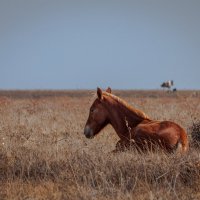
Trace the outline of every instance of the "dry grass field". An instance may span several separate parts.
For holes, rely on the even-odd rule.
[[[108,126],[98,135],[94,139],[88,140],[83,134],[84,126],[88,116],[89,108],[94,98],[94,91],[0,91],[0,199],[39,199],[102,200],[161,199],[171,200],[178,199],[200,199],[200,151],[191,135],[197,134],[196,141],[200,132],[200,91],[179,91],[176,93],[169,93],[162,91],[113,91],[113,93],[118,95],[137,108],[142,110],[149,115],[152,119],[167,120],[171,120],[178,123],[187,130],[190,140],[190,150],[187,155],[181,156],[177,154],[167,155],[159,151],[155,153],[150,152],[143,154],[132,151],[114,154],[110,153],[113,150],[118,139],[112,127]]]

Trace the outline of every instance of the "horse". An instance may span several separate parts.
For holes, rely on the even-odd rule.
[[[145,113],[128,104],[127,102],[116,96],[111,93],[111,88],[108,88],[105,92],[98,88],[97,89],[97,96],[92,104],[90,108],[89,114],[84,130],[84,135],[88,138],[93,138],[105,127],[109,124],[112,126],[120,139],[117,143],[114,152],[124,151],[133,147],[140,151],[144,152],[148,150],[154,151],[157,147],[165,152],[172,153],[179,149],[183,153],[187,152],[189,147],[187,134],[183,128],[177,124],[171,121],[158,121],[150,119]]]
[[[170,89],[174,84],[173,80],[168,80],[170,81],[163,82],[161,85],[162,88],[166,88]]]

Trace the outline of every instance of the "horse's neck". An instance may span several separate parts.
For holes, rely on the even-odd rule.
[[[108,110],[110,114],[110,122],[113,127],[117,133],[118,135],[121,139],[125,136],[126,138],[129,134],[130,127],[131,128],[133,128],[137,126],[140,122],[144,120],[143,118],[139,116],[135,113],[130,110],[122,105],[117,106],[115,105],[112,105],[108,106],[109,110]]]

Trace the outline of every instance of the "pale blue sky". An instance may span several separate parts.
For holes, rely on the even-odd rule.
[[[109,86],[116,89],[156,89],[160,87],[161,82],[173,79],[178,89],[200,89],[200,0],[140,0],[136,1],[118,0],[100,0],[96,1],[72,0],[53,0],[0,0],[0,89],[92,89],[98,86],[105,88]]]

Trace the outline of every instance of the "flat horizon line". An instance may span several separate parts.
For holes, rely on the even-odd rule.
[[[92,91],[97,89],[97,87],[95,88],[89,88],[73,89],[74,88],[67,89],[69,88],[63,89],[47,89],[49,88],[41,89],[36,89],[38,88],[34,89],[1,89],[0,87],[0,92],[3,91],[20,91],[18,92],[23,91],[42,91],[40,92],[45,91],[59,91],[57,92],[62,91]],[[119,91],[168,91],[169,89],[156,88],[154,89],[134,89],[136,88],[128,89],[112,88],[111,88],[112,90]],[[176,87],[177,91],[200,91],[200,87],[199,89],[177,89]],[[104,90],[105,89],[106,89],[108,88],[99,87]]]

